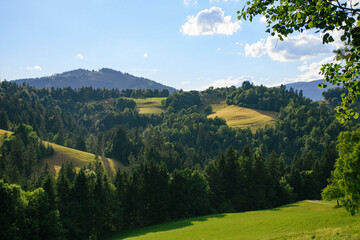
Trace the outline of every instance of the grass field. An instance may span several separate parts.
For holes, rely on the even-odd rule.
[[[217,104],[212,104],[213,110],[214,113],[208,116],[210,118],[215,118],[216,116],[225,119],[228,125],[232,127],[246,128],[250,127],[254,132],[258,127],[263,127],[267,124],[272,126],[274,124],[274,120],[277,114],[276,112],[268,111],[257,110],[246,108],[236,106],[232,105],[228,106],[225,102],[222,102]]]
[[[137,106],[136,107],[139,111],[140,114],[156,114],[160,115],[161,113],[165,112],[165,109],[162,108],[161,101],[167,98],[147,98],[143,99],[131,99],[135,101]]]
[[[142,228],[108,238],[108,240],[154,240],[189,240],[197,239],[202,240],[232,240],[239,239],[243,240],[252,239],[337,239],[360,239],[360,216],[355,217],[351,216],[341,208],[334,208],[335,204],[327,202],[309,201],[304,201],[269,210],[238,213],[212,215],[201,217],[177,221],[159,225]]]
[[[56,176],[59,171],[62,164],[68,161],[73,163],[74,167],[78,170],[83,167],[88,165],[92,161],[95,159],[95,155],[91,153],[81,151],[74,149],[69,148],[56,144],[50,143],[54,150],[54,154],[50,157],[43,159],[42,163],[40,167],[44,168],[47,162],[51,172]],[[109,174],[115,173],[118,168],[124,168],[118,161],[108,158],[102,157],[102,161],[105,168]]]
[[[43,159],[40,166],[38,170],[40,171],[44,168],[47,163],[52,174],[57,175],[60,169],[62,164],[68,161],[73,163],[74,167],[78,170],[83,167],[88,165],[92,161],[95,159],[95,155],[91,153],[81,151],[74,149],[69,148],[59,145],[52,143],[44,142],[45,145],[50,144],[54,150],[54,154],[50,157]],[[113,173],[119,168],[124,168],[118,161],[108,158],[102,157],[103,165],[109,174]],[[4,135],[5,133],[12,134],[10,131],[0,130],[0,136]]]

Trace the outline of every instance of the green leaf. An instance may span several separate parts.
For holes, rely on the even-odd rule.
[[[314,26],[313,21],[310,21],[308,24],[309,29],[310,28],[313,28]]]

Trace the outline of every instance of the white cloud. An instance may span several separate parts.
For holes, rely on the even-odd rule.
[[[320,56],[323,54],[329,53],[329,49],[328,46],[322,44],[322,37],[304,33],[294,36],[285,38],[284,41],[281,41],[275,36],[268,37],[267,40],[263,39],[253,44],[245,44],[245,56],[260,57],[267,54],[271,59],[282,62],[301,61],[311,58]]]
[[[192,83],[189,81],[185,81],[180,83],[183,85],[186,85]]]
[[[216,34],[231,35],[238,31],[241,27],[240,28],[241,21],[237,21],[233,22],[231,20],[231,16],[224,16],[224,12],[221,8],[217,7],[211,7],[210,9],[206,9],[201,11],[195,16],[188,16],[188,21],[182,26],[180,31],[184,34],[193,36],[204,35],[211,35]]]
[[[143,58],[147,58],[149,54],[147,53],[146,52],[143,56],[145,57]]]
[[[27,66],[26,69],[30,71],[41,71],[42,69],[40,66],[36,65],[34,66]]]
[[[333,61],[333,57],[328,57],[318,62],[313,62],[309,64],[304,64],[298,67],[298,70],[305,73],[301,74],[294,78],[287,79],[288,82],[305,82],[322,79],[323,76],[320,74],[320,70],[323,64],[325,64]]]
[[[265,16],[261,16],[260,20],[258,20],[262,23],[266,23],[266,19],[267,20]]]
[[[81,60],[85,59],[84,58],[84,56],[80,53],[78,53],[78,55],[77,53],[75,57]]]
[[[189,4],[197,5],[198,4],[197,0],[184,0],[184,5],[191,5]]]
[[[344,43],[345,42],[341,41],[341,36],[343,35],[343,31],[333,30],[335,31],[328,31],[329,34],[334,38],[334,42],[330,43],[330,45],[337,49],[340,48],[344,47]],[[321,40],[322,38],[324,34],[321,34]]]
[[[243,76],[236,78],[232,78],[234,77],[230,76],[225,79],[220,79],[216,80],[213,82],[207,87],[205,88],[212,87],[217,88],[224,87],[237,86],[244,81],[251,81],[255,78],[252,76]]]
[[[260,57],[266,54],[267,54],[267,50],[266,43],[264,39],[262,39],[256,43],[249,45],[247,42],[245,45],[245,55],[248,56],[256,57]]]

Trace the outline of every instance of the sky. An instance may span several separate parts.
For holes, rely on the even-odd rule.
[[[210,87],[239,86],[245,79],[257,85],[273,86],[300,81],[308,81],[320,79],[319,71],[322,64],[333,60],[332,50],[340,46],[337,37],[333,44],[322,45],[321,33],[307,32],[301,34],[295,33],[282,41],[266,33],[266,25],[264,18],[260,16],[249,22],[237,19],[237,11],[242,9],[246,1],[241,0],[68,0],[0,0],[0,80],[11,80],[47,76],[80,68],[91,70],[98,70],[102,68],[110,68],[153,80],[166,85],[185,90],[202,90]]]

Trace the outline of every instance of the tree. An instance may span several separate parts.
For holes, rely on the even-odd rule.
[[[338,143],[339,158],[337,158],[335,165],[335,169],[332,175],[331,182],[329,186],[323,191],[323,196],[326,199],[340,199],[340,201],[345,207],[347,211],[354,215],[360,212],[360,207],[360,160],[360,129],[352,132],[342,132],[339,136],[339,145]]]
[[[213,109],[211,105],[207,106],[204,110],[204,112],[206,115],[210,115],[213,111]]]
[[[341,34],[341,40],[345,45],[347,49],[342,56],[336,58],[340,63],[335,61],[331,63],[323,65],[321,72],[324,76],[325,81],[338,86],[342,85],[349,90],[348,94],[343,95],[342,100],[342,105],[336,108],[338,119],[343,122],[352,118],[358,118],[360,114],[352,109],[351,105],[356,102],[360,91],[360,13],[359,2],[353,5],[351,1],[325,0],[321,1],[309,0],[293,0],[289,1],[267,0],[249,0],[242,10],[238,12],[238,19],[243,19],[252,21],[255,16],[262,15],[266,16],[267,27],[266,31],[273,36],[277,35],[280,41],[295,31],[300,32],[311,29],[323,32],[323,44],[334,42],[333,34],[338,30]],[[326,83],[322,83],[318,87],[326,87]]]

